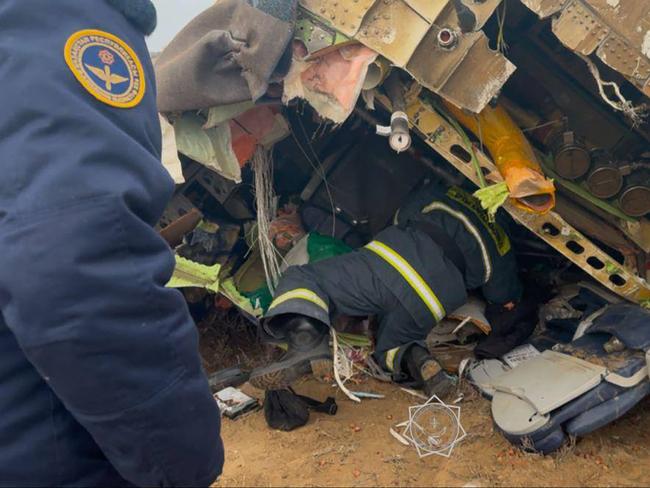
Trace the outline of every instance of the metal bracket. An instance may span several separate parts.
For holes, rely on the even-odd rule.
[[[457,13],[452,0],[300,0],[301,9],[320,19],[322,23],[369,47],[391,62],[395,66],[405,69],[421,84],[456,105],[476,113],[480,112],[491,99],[496,96],[515,68],[501,53],[491,50],[486,35],[481,31],[462,33]],[[459,0],[463,6],[471,11],[476,20],[475,29],[479,29],[491,16],[502,0]]]
[[[628,300],[638,303],[650,299],[650,284],[616,261],[563,219],[560,215],[552,211],[544,215],[533,214],[517,208],[508,203],[504,207],[513,218],[582,269],[608,289]],[[419,96],[413,96],[407,100],[407,114],[412,128],[420,135],[422,140],[438,153],[475,184],[479,185],[478,176],[471,162],[472,150],[489,183],[504,181],[491,159],[477,148],[468,146],[464,139],[448,121]],[[389,104],[385,97],[379,97],[378,101],[389,108]]]

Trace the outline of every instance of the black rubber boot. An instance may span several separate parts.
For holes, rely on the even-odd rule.
[[[435,360],[427,349],[422,346],[416,344],[411,346],[404,354],[402,361],[404,369],[425,393],[429,397],[436,395],[441,399],[450,393],[454,385],[452,378],[446,374],[439,363]]]
[[[326,325],[314,319],[299,315],[293,315],[286,318],[279,317],[274,320],[273,328],[281,329],[281,334],[286,340],[288,347],[286,354],[279,360],[269,365],[257,368],[252,371],[249,381],[254,387],[266,390],[285,388],[302,376],[312,374],[320,379],[331,374],[333,365],[331,351],[329,345],[329,331]]]

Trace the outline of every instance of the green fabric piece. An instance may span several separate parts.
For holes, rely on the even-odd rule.
[[[272,295],[267,285],[264,285],[252,292],[243,292],[242,295],[246,297],[252,306],[259,308],[265,313],[270,305],[273,299]]]
[[[307,239],[307,253],[309,257],[309,263],[312,263],[351,252],[353,249],[342,241],[338,239],[316,233],[309,233]],[[253,307],[260,307],[265,314],[271,304],[273,297],[265,283],[263,286],[251,292],[243,292],[242,294],[249,299]]]
[[[495,184],[479,189],[473,194],[479,201],[482,208],[486,210],[491,221],[494,221],[496,213],[501,206],[506,202],[510,194],[506,182],[503,182]]]
[[[611,274],[615,274],[620,272],[621,270],[620,266],[609,261],[605,263],[605,269],[607,273]]]
[[[172,288],[194,287],[203,288],[215,293],[219,292],[219,273],[221,266],[220,264],[209,266],[197,263],[177,255],[175,256],[176,264],[172,277],[166,286]]]
[[[310,263],[316,262],[336,256],[351,252],[353,249],[342,241],[333,237],[323,235],[316,233],[310,233],[308,237],[307,248]]]

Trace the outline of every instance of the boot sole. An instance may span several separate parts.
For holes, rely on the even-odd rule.
[[[440,372],[443,370],[442,366],[438,362],[434,360],[428,360],[421,366],[420,370],[422,377],[425,382],[433,378]]]
[[[317,379],[321,381],[332,376],[333,368],[333,363],[331,359],[324,358],[309,361],[309,365],[302,364],[263,373],[249,379],[249,383],[258,389],[267,390],[286,388],[301,377],[311,374]]]

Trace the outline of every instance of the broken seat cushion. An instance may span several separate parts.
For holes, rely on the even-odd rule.
[[[281,65],[293,34],[296,0],[267,0],[256,8],[244,0],[221,0],[192,20],[171,42],[158,57],[155,64],[158,94],[158,110],[164,113],[200,109],[250,100],[255,101],[264,95],[279,65]]]
[[[500,375],[493,386],[497,391],[492,401],[492,414],[496,425],[509,441],[519,446],[547,454],[558,449],[569,436],[583,436],[619,418],[650,393],[650,383],[647,376],[634,379],[648,369],[643,350],[630,348],[620,352],[606,354],[603,346],[612,336],[604,330],[617,326],[609,331],[618,337],[624,338],[627,345],[645,346],[650,335],[650,314],[637,306],[626,305],[621,307],[613,306],[597,319],[585,335],[569,344],[557,347],[575,360],[565,373],[534,370],[530,381],[517,390],[515,376],[522,378],[526,364],[533,365],[533,362],[525,363],[504,374]],[[575,367],[584,365],[585,360],[592,364],[593,373],[573,389],[573,395],[563,395],[552,393],[558,386],[558,378],[566,380],[565,376],[576,374]],[[614,384],[611,373],[615,373],[621,378],[630,380],[628,385]],[[557,363],[551,366],[561,369],[561,364]],[[559,354],[547,350],[544,354]]]

